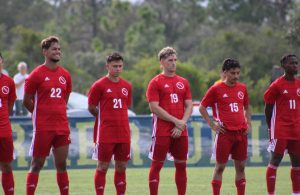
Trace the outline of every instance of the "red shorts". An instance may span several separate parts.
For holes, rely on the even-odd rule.
[[[61,134],[54,131],[42,131],[40,132],[34,132],[33,135],[32,141],[29,153],[30,156],[37,157],[45,157],[49,156],[50,150],[53,146],[53,148],[57,148],[63,146],[68,145],[71,143],[70,134]]]
[[[248,143],[247,134],[246,136],[243,132],[237,131],[239,132],[231,132],[227,131],[226,133],[222,134],[216,134],[214,146],[213,151],[212,159],[216,159],[217,162],[222,164],[227,163],[228,159],[230,159],[230,157],[235,160],[242,161],[246,160],[247,158],[247,147]]]
[[[161,137],[154,137],[152,138],[152,142],[149,154],[149,158],[152,160],[160,161],[164,161],[165,160],[168,153],[172,156],[167,158],[170,160],[174,159],[173,158],[177,160],[187,160],[188,152],[188,137],[186,136],[182,136],[178,138],[175,139],[171,137],[163,136],[159,136]]]
[[[300,155],[300,140],[293,140],[279,139],[275,139],[271,141],[268,148],[268,151],[271,152],[271,151],[277,154],[284,155],[286,149],[288,153],[294,155]]]
[[[13,138],[11,137],[0,137],[0,162],[5,163],[10,163],[13,159],[13,149],[14,151],[13,142]]]
[[[97,143],[94,149],[92,159],[95,160],[106,162],[110,162],[112,158],[117,161],[126,161],[130,160],[131,153],[130,152],[130,143],[99,143],[98,145]]]

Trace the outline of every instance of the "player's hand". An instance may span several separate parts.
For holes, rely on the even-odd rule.
[[[174,127],[171,131],[171,137],[174,138],[179,138],[181,136],[182,132],[182,130],[178,129],[180,128]]]
[[[216,124],[212,122],[211,125],[212,130],[216,132],[216,133],[220,133],[224,134],[226,131],[223,127],[218,124]]]
[[[178,120],[175,122],[175,126],[179,129],[183,131],[184,130],[186,126],[186,122],[182,120]]]
[[[250,125],[248,125],[248,127],[246,131],[245,132],[246,136],[247,135],[252,131],[252,126]]]

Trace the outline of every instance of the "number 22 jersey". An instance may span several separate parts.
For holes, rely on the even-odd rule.
[[[132,87],[130,83],[125,80],[121,79],[117,82],[113,82],[107,77],[103,77],[95,82],[92,86],[89,92],[88,99],[88,104],[91,105],[98,106],[99,112],[95,122],[94,129],[94,143],[130,143],[130,131],[128,115],[128,108],[131,104],[132,92]]]
[[[71,77],[68,71],[59,66],[52,70],[43,64],[33,70],[29,76],[25,81],[25,93],[32,94],[34,95],[34,109],[32,114],[33,126],[33,131],[55,131],[61,133],[69,133],[69,126],[67,117],[66,112],[67,106],[66,97],[70,94],[72,90]]]

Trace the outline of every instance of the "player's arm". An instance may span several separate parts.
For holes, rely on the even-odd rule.
[[[179,119],[171,115],[160,106],[159,107],[159,102],[153,101],[154,102],[150,102],[149,105],[151,112],[155,114],[158,117],[163,120],[171,122],[175,124],[175,126],[181,130],[184,130],[186,123],[186,121],[182,120]]]
[[[34,96],[33,94],[25,93],[24,96],[23,100],[23,104],[27,109],[28,110],[32,113],[34,109],[34,105],[33,100]]]
[[[274,104],[265,104],[265,112],[266,122],[268,126],[269,130],[270,128],[270,127],[272,115]]]
[[[206,107],[201,104],[200,103],[199,109],[199,113],[200,111],[201,115],[208,124],[212,130],[218,133],[225,133],[225,131],[219,124],[215,124],[213,120],[212,121],[207,111]]]
[[[67,93],[65,98],[67,99],[65,99],[66,101],[67,104],[69,99],[70,93]]]
[[[192,100],[185,100],[184,103],[184,114],[182,120],[186,122],[185,123],[187,122],[192,112],[193,106]],[[171,134],[173,138],[177,138],[181,136],[182,130],[175,126],[176,127],[171,130],[172,134]]]
[[[91,114],[96,117],[97,117],[99,110],[97,106],[93,105],[88,105],[88,109]]]
[[[13,113],[13,111],[14,101],[8,101],[8,107],[9,115],[12,115]]]
[[[247,131],[246,132],[247,134],[250,133],[251,129],[252,130],[251,120],[252,110],[250,105],[246,105],[248,106],[245,106],[245,116],[248,127]]]

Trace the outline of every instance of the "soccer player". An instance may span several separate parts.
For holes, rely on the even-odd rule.
[[[298,60],[296,56],[297,55],[289,54],[282,57],[281,61],[281,65],[284,70],[284,75],[275,80],[266,91],[264,95],[265,105],[265,111],[266,121],[269,128],[270,140],[268,151],[272,154],[266,172],[266,176],[267,190],[269,195],[274,195],[275,193],[276,172],[286,150],[289,154],[291,163],[291,175],[293,195],[300,195],[300,80],[295,77],[298,71]]]
[[[212,158],[216,158],[216,163],[212,183],[213,195],[219,195],[222,182],[222,175],[230,155],[234,161],[236,173],[235,178],[235,183],[238,195],[245,195],[245,187],[246,183],[244,170],[247,157],[247,135],[251,129],[251,111],[246,86],[238,81],[241,67],[238,61],[233,59],[226,59],[223,63],[222,69],[224,76],[224,81],[216,84],[209,88],[202,100],[199,109],[202,116],[207,122],[211,128],[216,134]],[[211,120],[206,109],[208,106],[213,107],[213,120]]]
[[[0,52],[0,114],[0,165],[2,172],[2,177],[1,181],[2,185],[5,195],[14,195],[14,180],[12,170],[11,163],[13,159],[13,145],[12,130],[11,125],[9,119],[9,115],[12,114],[13,106],[16,99],[15,85],[13,80],[5,74],[1,73],[3,68],[4,60]]]
[[[42,52],[45,58],[45,62],[34,69],[25,81],[25,91],[23,103],[28,110],[32,113],[33,129],[33,135],[31,147],[29,153],[32,157],[30,169],[27,175],[26,184],[26,195],[33,195],[37,186],[39,174],[40,171],[43,167],[46,157],[48,156],[51,149],[54,157],[54,163],[57,171],[56,176],[61,195],[69,195],[69,181],[66,169],[66,161],[68,154],[68,150],[70,142],[70,131],[66,111],[68,99],[72,89],[71,82],[71,77],[68,71],[61,67],[58,63],[61,57],[61,49],[59,39],[53,35],[42,40],[41,44]]]
[[[130,131],[128,115],[128,109],[131,104],[132,94],[132,87],[130,83],[120,77],[124,66],[123,58],[119,53],[115,52],[108,56],[107,55],[106,63],[106,67],[108,74],[95,82],[91,87],[88,97],[88,108],[90,113],[96,117],[94,128],[94,140],[95,146],[93,155],[93,159],[98,161],[94,178],[95,190],[97,195],[103,195],[106,181],[106,174],[113,155],[115,162],[114,182],[117,195],[124,195],[126,190],[126,170],[127,162],[130,158]]]
[[[150,109],[153,114],[153,123],[152,144],[150,150],[149,157],[152,161],[149,174],[149,183],[150,195],[158,195],[159,177],[160,171],[163,166],[166,157],[169,152],[174,159],[174,163],[176,168],[175,177],[175,181],[177,188],[178,195],[185,195],[187,184],[186,163],[188,151],[188,135],[186,127],[186,123],[192,112],[193,106],[189,83],[185,78],[176,75],[176,69],[177,55],[175,50],[170,47],[165,47],[159,52],[158,57],[160,61],[160,66],[162,69],[162,73],[154,77],[149,83],[146,95]]]

